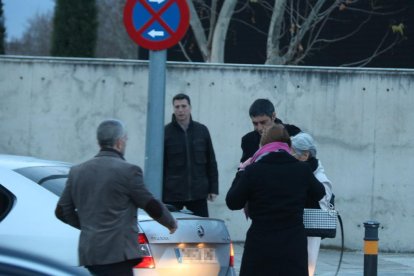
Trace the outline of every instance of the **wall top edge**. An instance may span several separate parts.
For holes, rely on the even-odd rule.
[[[243,70],[274,70],[278,71],[282,70],[291,71],[326,72],[333,73],[354,73],[358,74],[362,73],[393,73],[414,74],[414,69],[400,68],[387,68],[335,67],[311,66],[283,65],[271,65],[249,64],[210,63],[198,62],[181,62],[167,61],[167,66],[170,67],[192,69],[211,69],[232,70],[236,69]],[[149,62],[148,60],[117,59],[107,58],[81,58],[40,56],[27,56],[5,55],[0,55],[0,62],[14,62],[19,63],[23,62],[30,63],[60,63],[67,64],[69,63],[83,65],[129,65],[148,66]]]

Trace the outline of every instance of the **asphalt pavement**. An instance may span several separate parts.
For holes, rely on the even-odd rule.
[[[385,253],[379,252],[378,257],[377,276],[401,276],[414,275],[414,254],[400,253]],[[361,251],[345,251],[343,255],[342,262],[338,275],[341,276],[357,276],[364,275],[364,253]],[[321,248],[319,256],[315,275],[320,276],[331,276],[335,275],[340,257],[340,250]],[[244,243],[234,243],[235,257],[235,269],[238,275],[239,273],[241,258],[243,253]]]

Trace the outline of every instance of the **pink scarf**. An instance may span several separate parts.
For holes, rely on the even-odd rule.
[[[263,146],[257,151],[255,153],[251,159],[250,163],[252,163],[258,160],[262,156],[271,152],[275,152],[281,150],[283,150],[287,152],[288,153],[290,153],[290,148],[287,143],[279,142],[271,142],[273,143],[269,143]]]

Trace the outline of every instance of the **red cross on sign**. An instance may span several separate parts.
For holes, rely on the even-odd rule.
[[[127,0],[124,10],[124,15],[123,19],[127,32],[134,42],[141,46],[150,50],[161,50],[169,48],[178,43],[185,34],[189,25],[189,9],[186,0]]]

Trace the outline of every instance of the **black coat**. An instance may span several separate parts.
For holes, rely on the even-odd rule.
[[[206,199],[209,193],[218,194],[218,173],[214,150],[209,132],[206,126],[191,120],[187,132],[182,129],[173,117],[172,122],[165,126],[164,151],[163,199],[164,202],[179,202]]]
[[[308,275],[307,260],[307,242],[303,222],[303,211],[307,199],[320,200],[325,194],[323,185],[315,178],[311,169],[306,163],[299,161],[285,151],[270,153],[258,161],[246,167],[245,171],[238,172],[226,197],[227,206],[232,210],[242,209],[248,203],[248,211],[252,224],[247,233],[241,268],[240,276],[245,275],[279,275],[283,276],[296,275]]]
[[[261,136],[258,132],[254,130],[244,135],[241,140],[241,146],[243,153],[240,161],[243,162],[254,155],[255,152],[259,149],[259,145],[261,137]],[[301,131],[297,126],[288,124],[284,124],[284,125],[290,136],[293,136],[297,134]],[[281,120],[276,118],[274,123],[282,123],[282,121]]]

